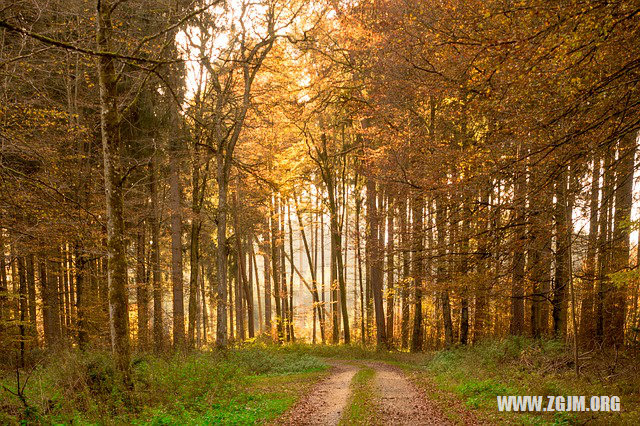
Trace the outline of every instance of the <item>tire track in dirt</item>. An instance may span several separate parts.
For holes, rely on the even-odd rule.
[[[344,362],[333,361],[329,376],[315,385],[308,394],[299,402],[281,419],[274,423],[280,425],[337,425],[345,410],[351,393],[350,384],[353,377],[358,370],[358,367]]]
[[[374,384],[378,397],[376,403],[378,422],[383,425],[447,425],[452,424],[435,405],[428,400],[409,380],[399,368],[383,363],[368,363],[368,365],[376,370]]]

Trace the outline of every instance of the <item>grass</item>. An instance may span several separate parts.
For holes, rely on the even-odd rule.
[[[347,403],[347,407],[340,421],[340,425],[371,425],[376,424],[375,419],[375,400],[376,392],[373,384],[373,380],[375,376],[375,370],[366,366],[362,366],[353,377],[350,385],[351,391],[351,395]]]
[[[456,411],[469,410],[479,419],[489,423],[510,424],[582,424],[586,422],[601,424],[640,424],[640,398],[638,394],[638,384],[640,380],[634,355],[619,356],[613,365],[614,357],[604,354],[597,354],[588,362],[584,361],[581,378],[576,377],[570,351],[559,341],[539,341],[523,338],[511,338],[500,341],[487,341],[475,346],[461,347],[426,355],[420,364],[404,364],[405,369],[412,371],[417,384],[428,389],[430,396],[438,401],[453,421],[460,421]],[[498,413],[496,395],[541,395],[545,404],[547,395],[617,395],[621,397],[622,412],[573,413],[569,412],[541,413]]]
[[[45,359],[31,374],[25,392],[27,408],[14,396],[0,388],[0,424],[40,423],[45,424],[206,424],[241,424],[264,423],[276,418],[290,407],[324,374],[327,367],[321,358],[382,360],[402,367],[453,422],[466,424],[471,416],[490,424],[640,424],[640,372],[637,352],[591,352],[583,355],[581,377],[576,377],[570,351],[559,341],[539,341],[523,338],[485,341],[477,345],[423,354],[388,351],[375,351],[358,345],[340,346],[295,344],[279,346],[257,343],[223,352],[211,351],[162,357],[149,354],[138,354],[132,361],[134,387],[132,391],[123,388],[109,353],[68,351]],[[501,413],[497,411],[496,395],[620,395],[622,413]],[[374,370],[365,366],[354,377],[352,384],[353,394],[343,418],[342,424],[372,424],[375,420],[375,395],[372,383]],[[0,384],[15,392],[15,372],[0,370]]]
[[[67,351],[46,359],[31,373],[25,393],[28,408],[7,391],[0,389],[0,424],[38,423],[43,424],[138,424],[147,423],[159,425],[188,424],[249,424],[265,422],[277,417],[292,405],[323,373],[327,366],[318,358],[308,354],[294,354],[273,346],[257,345],[220,352],[201,352],[164,357],[147,354],[139,354],[132,360],[133,390],[123,388],[109,353],[96,351],[89,352]],[[15,392],[16,386],[14,373],[7,371],[0,376],[0,384]]]

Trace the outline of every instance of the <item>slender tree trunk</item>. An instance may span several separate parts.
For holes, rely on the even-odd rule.
[[[221,152],[216,155],[217,165],[217,170],[216,175],[218,187],[217,235],[218,248],[216,257],[217,262],[218,293],[216,346],[223,348],[227,347],[228,343],[227,318],[227,255],[228,251],[226,234],[227,216],[227,192],[229,171],[224,159],[224,154]]]
[[[81,247],[77,244],[75,248],[76,289],[76,300],[77,322],[77,332],[78,346],[81,350],[85,350],[89,342],[87,327],[87,298],[86,287],[89,281],[87,275],[88,275],[87,260],[85,254],[81,252]],[[44,304],[43,302],[43,317],[46,317],[44,313]],[[41,295],[44,301],[44,292]],[[45,335],[46,333],[46,326],[45,328]]]
[[[101,126],[103,151],[107,225],[108,271],[109,305],[111,332],[111,343],[117,368],[123,374],[125,383],[130,382],[130,361],[129,322],[127,288],[127,267],[124,216],[123,185],[124,177],[121,164],[121,153],[122,145],[119,133],[119,124],[117,76],[113,57],[104,55],[98,58],[98,73],[100,90]],[[110,1],[103,0],[98,3],[97,16],[97,42],[98,50],[104,52],[112,52],[112,24],[111,17],[112,5]]]
[[[453,343],[453,331],[449,293],[448,289],[446,289],[447,272],[446,257],[446,208],[443,204],[445,200],[436,199],[436,225],[438,237],[437,246],[437,280],[440,290],[440,301],[442,305],[442,309],[444,333],[444,338],[445,347],[450,347]]]
[[[395,263],[395,248],[394,241],[395,237],[394,232],[394,216],[396,213],[394,201],[392,196],[388,193],[387,216],[387,244],[386,248],[387,256],[387,289],[386,300],[387,304],[386,309],[386,335],[389,345],[393,345],[394,325],[394,312],[395,290],[394,285]]]
[[[596,322],[596,340],[601,343],[604,338],[604,305],[605,289],[608,284],[608,275],[611,270],[610,259],[610,241],[609,237],[611,229],[611,216],[613,200],[613,190],[614,180],[612,164],[613,160],[613,153],[607,149],[604,154],[604,172],[602,192],[602,200],[599,215],[599,220],[600,224],[599,229],[598,254],[598,279],[596,285],[596,300],[595,304]]]
[[[459,238],[461,257],[459,264],[459,277],[465,277],[468,273],[468,257],[470,249],[468,235],[470,235],[470,221],[471,211],[466,200],[463,203],[463,211],[461,236]],[[462,284],[461,307],[460,332],[459,340],[460,344],[465,345],[468,343],[469,327],[469,290],[468,285],[466,282]]]
[[[69,270],[69,266],[67,262],[67,254],[66,243],[59,249],[61,273],[61,306],[63,312],[61,321],[64,328],[65,343],[68,343],[69,332],[71,325],[71,318],[70,293]]]
[[[248,248],[249,246],[249,255],[250,263],[249,270],[254,272],[250,275],[250,286],[252,287],[253,280],[255,280],[255,284],[258,307],[258,315],[259,331],[261,335],[264,329],[263,320],[263,316],[262,301],[259,282],[259,275],[258,270],[257,261],[254,249],[254,242],[253,244],[254,237],[252,233],[249,236]]]
[[[25,368],[25,353],[26,333],[26,329],[25,325],[27,321],[28,300],[27,289],[25,260],[23,256],[17,256],[18,278],[19,284],[18,292],[19,322],[18,321],[19,337],[19,352],[20,356],[18,364],[20,368]],[[16,278],[14,275],[12,279]]]
[[[292,223],[291,218],[292,217],[290,204],[287,201],[287,211],[289,238],[290,259],[290,263],[291,269],[290,268],[289,295],[289,313],[288,322],[290,329],[289,333],[291,337],[291,341],[295,343],[294,316],[294,267],[295,269],[294,260],[293,235]]]
[[[631,212],[633,200],[633,183],[634,163],[637,141],[637,131],[626,133],[618,142],[618,160],[616,171],[614,227],[612,242],[612,271],[617,272],[629,270],[630,231],[628,224],[631,219]],[[628,283],[624,282],[620,285],[613,285],[607,290],[608,294],[605,298],[605,341],[617,347],[624,345],[624,332],[626,316],[626,303]]]
[[[366,345],[366,337],[365,314],[366,309],[364,299],[363,279],[362,268],[361,239],[360,234],[361,226],[360,219],[361,213],[362,199],[359,191],[357,192],[355,203],[355,222],[356,232],[355,230],[356,248],[358,274],[358,279],[360,299],[360,312],[361,316],[360,320],[361,330],[361,336],[362,344]],[[354,305],[356,302],[354,299]],[[356,180],[357,182],[357,175]]]
[[[510,334],[515,335],[520,335],[524,333],[524,292],[525,270],[525,244],[526,235],[525,231],[526,179],[526,174],[525,170],[517,170],[515,178],[513,199],[515,215],[514,222],[513,261],[512,272],[511,295],[511,311]],[[520,154],[520,147],[517,152]]]
[[[424,247],[424,226],[423,228],[424,200],[418,195],[413,195],[411,199],[412,223],[412,246],[413,256],[411,273],[414,293],[414,317],[411,342],[411,352],[417,352],[422,350],[424,337],[422,334],[423,327],[422,326],[423,317],[422,312],[422,293],[424,282],[424,258],[425,254]]]
[[[278,206],[276,204],[276,197],[275,194],[272,198],[270,213],[271,245],[272,276],[273,280],[273,292],[275,304],[277,341],[281,342],[283,338],[283,321],[281,305],[280,280],[280,249],[279,240],[281,237],[278,224],[277,217],[279,210]]]
[[[370,286],[373,298],[376,323],[376,342],[379,347],[387,347],[387,342],[382,292],[383,282],[383,271],[380,263],[381,257],[381,251],[379,214],[377,207],[377,191],[375,181],[369,177],[366,182],[367,233],[367,260],[369,272]]]
[[[254,312],[253,297],[252,289],[246,274],[247,269],[245,267],[245,250],[243,249],[242,238],[243,233],[240,230],[239,214],[238,212],[240,204],[239,195],[238,193],[240,181],[238,179],[238,188],[236,188],[233,213],[236,243],[236,248],[238,255],[238,260],[239,276],[244,295],[244,298],[246,302],[248,319],[247,324],[249,338],[255,338]],[[248,273],[251,273],[250,268]]]
[[[556,180],[556,204],[555,208],[556,240],[555,269],[555,274],[553,296],[553,334],[555,338],[560,338],[565,337],[567,330],[567,311],[566,288],[569,282],[570,254],[570,244],[571,226],[568,214],[569,205],[567,191],[567,186],[568,172],[564,165]]]
[[[35,273],[35,257],[33,254],[29,254],[26,259],[26,274],[28,297],[29,319],[29,333],[33,340],[33,346],[38,347],[38,334],[37,323],[36,296]],[[2,317],[0,314],[0,321],[2,321]],[[0,253],[3,257],[5,253]]]
[[[314,315],[314,325],[316,316],[319,319],[320,325],[321,338],[324,343],[325,338],[324,321],[317,286],[317,271],[315,259],[312,255],[311,249],[308,242],[302,219],[302,216],[295,193],[294,194],[294,199],[296,212],[300,228],[300,232],[308,262],[309,262],[312,282],[312,299]],[[314,329],[314,340],[315,338],[315,327]],[[292,252],[292,260],[293,258],[293,250]],[[292,270],[293,268],[293,262],[292,264]],[[311,235],[313,236],[313,231]]]
[[[599,154],[595,153],[592,165],[592,169],[590,195],[590,209],[589,232],[587,247],[587,252],[584,264],[583,293],[581,302],[580,321],[580,328],[579,332],[582,343],[590,346],[593,342],[593,337],[595,334],[595,314],[594,310],[596,273],[596,263],[599,220],[599,211],[600,173],[601,167]]]
[[[162,279],[160,265],[160,249],[159,245],[160,233],[160,214],[158,196],[158,152],[156,148],[152,155],[149,167],[149,172],[150,178],[149,189],[151,204],[151,213],[149,218],[151,233],[151,265],[153,280],[153,336],[154,350],[158,352],[162,351],[164,344],[163,306],[162,283]]]
[[[192,214],[190,238],[190,265],[189,294],[188,311],[189,315],[188,330],[188,345],[191,350],[195,347],[194,335],[196,328],[196,317],[199,303],[197,301],[199,277],[200,247],[200,232],[202,220],[200,214],[206,186],[206,180],[201,183],[200,172],[200,160],[199,149],[196,144],[193,150],[192,179],[192,204],[191,208]]]
[[[473,339],[474,344],[478,342],[486,335],[486,327],[489,319],[488,316],[487,284],[489,280],[488,274],[490,266],[489,261],[489,245],[490,199],[491,183],[487,181],[487,188],[481,189],[481,204],[484,208],[481,214],[478,226],[479,241],[478,246],[477,267],[478,279],[476,283],[475,292],[474,322],[473,327],[474,330]]]
[[[553,212],[553,187],[543,187],[533,195],[529,206],[532,238],[529,255],[531,266],[532,295],[531,312],[531,333],[534,338],[540,338],[548,333],[548,317],[551,282],[551,264],[553,256],[552,249],[552,221],[551,212]],[[533,181],[539,181],[545,178],[546,169],[542,169],[542,171],[531,176]]]
[[[400,198],[399,213],[402,254],[402,273],[401,296],[401,347],[404,349],[408,348],[409,342],[410,297],[409,284],[411,277],[410,267],[411,261],[411,243],[407,223],[409,222],[408,218],[409,212],[407,208],[407,198],[403,196]]]
[[[8,293],[7,276],[6,267],[4,237],[4,229],[0,226],[0,337],[4,338],[6,328],[6,324],[9,318]],[[0,348],[0,354],[4,354],[5,348]],[[43,304],[43,317],[45,311],[44,302]],[[46,335],[46,328],[45,330],[45,337]]]
[[[201,289],[200,287],[201,295],[201,301],[202,321],[203,343],[206,345],[208,342],[208,323],[209,319],[207,307],[205,285],[205,271],[204,264],[200,263],[200,275],[199,273]]]
[[[265,323],[265,330],[270,336],[272,332],[272,320],[271,315],[272,311],[271,302],[272,293],[271,288],[271,264],[270,253],[271,249],[270,244],[270,232],[268,231],[264,234],[262,250],[263,255],[264,289]]]
[[[285,222],[285,203],[283,197],[279,196],[279,214],[278,221],[281,238],[279,240],[279,247],[281,283],[280,289],[282,301],[282,311],[283,331],[287,342],[291,340],[289,317],[289,313],[288,292],[286,258],[285,247],[286,243]]]
[[[182,223],[181,204],[182,194],[180,178],[179,139],[174,137],[170,143],[171,147],[170,162],[170,177],[169,181],[170,185],[171,237],[171,249],[172,257],[171,268],[173,303],[173,347],[179,350],[184,349],[185,339],[184,308],[183,269],[182,244]]]
[[[148,346],[148,337],[149,333],[148,326],[149,321],[148,312],[148,288],[146,266],[145,262],[146,258],[146,252],[147,242],[145,228],[145,224],[142,223],[138,232],[136,246],[136,297],[138,317],[137,319],[138,333],[138,348],[141,350],[146,350]]]

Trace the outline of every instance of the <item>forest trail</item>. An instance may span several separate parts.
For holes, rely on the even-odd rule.
[[[365,365],[375,371],[371,385],[372,392],[370,396],[373,412],[367,413],[367,418],[356,424],[397,425],[446,425],[451,423],[441,412],[421,391],[416,388],[399,368],[391,366],[383,362],[367,362],[359,365]],[[316,384],[309,393],[284,416],[276,424],[297,425],[325,425],[354,424],[343,418],[348,409],[353,391],[351,383],[360,368],[357,364],[348,363],[344,361],[331,361],[332,367],[328,377]]]
[[[284,419],[280,420],[277,424],[293,425],[337,425],[339,422],[346,407],[350,394],[350,384],[353,377],[358,370],[357,366],[343,362],[337,361],[331,363],[332,367],[329,376],[314,386],[308,395],[297,404],[289,412]]]
[[[377,414],[382,425],[444,425],[451,424],[442,414],[409,380],[399,368],[381,362],[367,364],[375,370],[374,385],[378,396],[377,407]]]

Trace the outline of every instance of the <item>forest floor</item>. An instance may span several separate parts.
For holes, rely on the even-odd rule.
[[[209,350],[185,354],[156,355],[145,353],[136,354],[132,361],[132,389],[123,388],[108,352],[66,350],[54,355],[35,354],[30,366],[21,372],[24,401],[11,394],[16,392],[15,370],[0,367],[0,424],[151,424],[158,425],[205,424],[350,425],[513,424],[640,424],[640,353],[636,350],[607,353],[586,352],[581,355],[581,374],[577,378],[570,351],[560,342],[513,338],[435,352],[414,354],[396,351],[377,351],[359,346],[250,344],[224,351]],[[621,400],[621,412],[499,412],[496,400],[497,395],[618,395]]]

